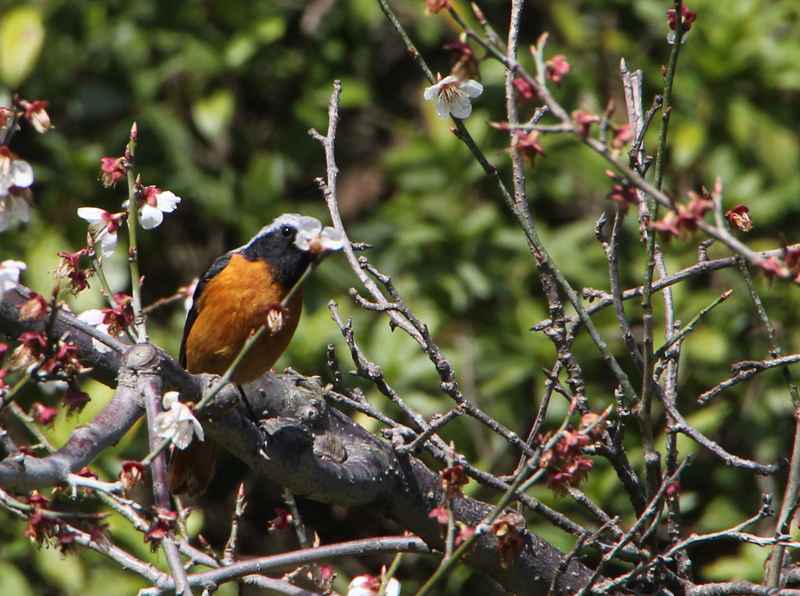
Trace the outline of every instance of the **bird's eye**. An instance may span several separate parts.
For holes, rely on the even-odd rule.
[[[287,238],[291,236],[293,231],[293,228],[287,225],[285,225],[281,227],[281,233],[283,237],[287,237]]]

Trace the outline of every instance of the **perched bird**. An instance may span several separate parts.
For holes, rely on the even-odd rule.
[[[302,309],[302,288],[297,290],[284,310],[281,304],[309,267],[323,253],[341,248],[344,242],[344,234],[332,228],[324,228],[316,218],[285,213],[265,227],[247,244],[218,258],[201,277],[195,290],[192,306],[187,316],[180,352],[180,364],[191,373],[224,374],[235,359],[250,335],[266,324],[268,328],[237,368],[232,380],[239,385],[252,382],[271,369],[288,345],[298,325]],[[194,439],[185,450],[175,449],[170,463],[168,479],[170,491],[174,494],[187,493],[193,497],[204,492],[211,478],[216,444],[207,436],[204,441]]]

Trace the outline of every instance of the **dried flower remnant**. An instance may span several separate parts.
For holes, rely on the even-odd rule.
[[[425,0],[426,7],[425,14],[436,14],[442,10],[450,10],[451,6],[450,0]]]
[[[565,55],[558,55],[545,62],[546,68],[546,78],[559,86],[563,81],[563,77],[571,71],[571,67]]]
[[[34,292],[30,292],[30,297],[20,310],[20,319],[26,321],[37,321],[47,314],[48,307],[47,303],[42,296]]]
[[[52,428],[53,426],[58,412],[56,408],[44,405],[39,402],[34,402],[31,407],[29,412],[30,416],[34,418],[43,426]]]
[[[293,519],[291,514],[287,509],[281,508],[275,508],[275,512],[278,516],[269,522],[269,530],[274,531],[281,531],[291,529]]]
[[[759,263],[767,278],[770,283],[775,275],[782,278],[787,276],[787,270],[783,265],[780,259],[774,256],[770,256]]]
[[[683,31],[683,34],[681,38],[681,44],[685,42],[687,38],[693,22],[697,19],[697,14],[689,9],[686,4],[681,4],[681,27]],[[677,22],[675,9],[669,9],[666,11],[668,18],[668,24],[671,30],[668,34],[667,39],[668,43],[671,45],[675,44]]]
[[[120,180],[127,175],[127,160],[123,157],[114,158],[110,157],[101,157],[101,168],[100,179],[105,187],[109,188],[114,186]]]
[[[517,133],[517,139],[514,148],[522,153],[523,157],[532,165],[537,155],[546,156],[546,151],[539,141],[538,133],[527,133],[521,131]]]
[[[581,137],[588,137],[592,123],[601,123],[601,119],[599,116],[591,114],[583,110],[574,110],[571,115],[574,121],[576,134]]]
[[[144,543],[150,543],[152,552],[155,552],[159,547],[159,542],[169,534],[173,530],[175,522],[177,519],[177,512],[165,510],[155,507],[157,514],[155,519],[144,536]]]
[[[690,10],[686,4],[681,4],[681,23],[683,30],[687,32],[691,29],[692,23],[696,20],[697,16],[696,12]],[[668,17],[668,24],[671,30],[675,32],[676,26],[676,9],[668,9],[666,13]]]
[[[632,128],[630,124],[626,124],[618,127],[611,126],[615,133],[611,143],[613,149],[619,150],[629,143],[633,140]]]
[[[479,63],[472,50],[464,39],[460,39],[455,42],[444,46],[443,49],[451,52],[451,75],[463,80],[475,79],[480,80]]]
[[[516,525],[523,520],[518,516],[509,513],[496,519],[491,526],[491,531],[496,537],[498,544],[497,546],[501,556],[502,564],[505,568],[511,566],[522,551],[524,547],[524,541],[521,531]]]
[[[50,101],[36,101],[30,102],[22,100],[19,105],[25,110],[25,117],[38,133],[42,134],[53,128],[50,117],[46,110],[50,106]]]
[[[746,232],[752,228],[752,221],[749,215],[749,209],[747,206],[739,204],[732,209],[724,213],[724,215],[729,221],[733,225],[740,230]]]
[[[146,474],[147,466],[137,461],[124,461],[119,476],[120,481],[126,491],[131,489],[138,483],[144,483],[146,479]]]
[[[529,101],[533,102],[538,101],[539,97],[535,89],[525,80],[521,78],[514,78],[513,84],[516,90],[518,99],[522,101]]]
[[[640,199],[636,188],[620,184],[614,186],[611,192],[607,195],[607,199],[616,201],[620,210],[623,215],[627,213],[630,207],[634,205],[637,206],[640,204]]]
[[[71,382],[67,391],[62,399],[62,407],[67,407],[67,416],[69,417],[77,413],[80,413],[91,400],[90,396],[85,392],[81,390],[79,385],[75,382]]]

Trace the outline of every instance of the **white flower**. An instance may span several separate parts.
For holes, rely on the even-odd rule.
[[[79,314],[76,318],[104,333],[109,334],[109,325],[104,323],[105,314],[102,310],[96,309],[90,309]],[[93,348],[100,353],[105,353],[109,352],[113,349],[96,338],[92,337]]]
[[[326,227],[323,229],[321,222],[315,218],[308,216],[303,216],[300,219],[297,229],[295,244],[300,250],[316,253],[339,250],[344,246],[345,236],[341,231],[331,227]]]
[[[424,92],[424,99],[429,100],[436,99],[435,109],[440,118],[445,119],[451,115],[456,118],[463,119],[468,117],[473,110],[469,99],[480,96],[483,91],[483,86],[476,81],[472,80],[463,81],[457,77],[451,75],[440,80],[436,85],[426,88]]]
[[[193,440],[193,435],[197,436],[200,441],[204,441],[204,432],[202,426],[194,416],[191,409],[186,405],[179,401],[179,391],[170,391],[164,394],[163,401],[164,411],[158,414],[155,421],[158,427],[157,433],[159,437],[172,440],[173,444],[181,450],[186,449]]]
[[[152,229],[160,225],[163,220],[163,213],[169,213],[173,212],[181,201],[180,198],[170,191],[164,191],[154,186],[149,186],[144,189],[140,198],[139,219],[141,224],[144,229]]]
[[[8,147],[2,146],[0,149],[0,197],[4,197],[8,194],[10,187],[27,188],[33,184],[34,178],[32,167],[26,162],[18,158],[18,156],[9,150]]]
[[[111,214],[102,209],[89,207],[82,207],[77,210],[77,214],[83,219],[89,222],[89,231],[95,243],[100,242],[102,247],[102,257],[108,257],[112,255],[117,245],[117,232],[121,218],[121,214]]]
[[[32,194],[29,188],[22,188],[14,186],[9,189],[8,195],[0,196],[0,233],[9,229],[13,220],[17,219],[23,222],[30,222],[30,205],[32,202]]]
[[[13,260],[7,260],[0,263],[0,301],[2,301],[5,292],[18,286],[21,272],[27,268],[27,266],[24,262]]]
[[[362,575],[354,578],[349,585],[347,596],[377,596],[381,583],[381,577],[377,577],[369,575]],[[401,587],[400,582],[394,578],[390,578],[385,591],[385,596],[399,596]]]

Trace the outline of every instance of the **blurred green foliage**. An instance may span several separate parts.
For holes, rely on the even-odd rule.
[[[343,80],[342,117],[337,144],[340,201],[350,238],[375,245],[368,258],[393,281],[454,363],[464,395],[505,425],[526,437],[555,353],[547,339],[527,329],[549,315],[525,240],[472,156],[421,98],[426,82],[374,0],[275,2],[68,0],[29,2],[0,0],[0,104],[8,105],[12,94],[48,101],[56,129],[41,137],[24,125],[11,148],[34,166],[36,205],[32,221],[1,236],[0,258],[21,258],[30,265],[22,281],[48,296],[58,252],[81,248],[87,228],[74,214],[80,205],[118,210],[126,192],[123,185],[108,191],[97,180],[101,156],[121,156],[132,122],[139,124],[137,167],[144,181],[183,196],[183,203],[158,229],[140,235],[145,303],[167,296],[192,280],[218,255],[241,244],[278,214],[293,210],[328,220],[314,177],[324,175],[324,153],[307,129],[325,130],[333,79]],[[756,225],[746,240],[758,250],[798,241],[796,219],[800,210],[800,5],[792,0],[745,0],[733,3],[695,0],[689,5],[699,15],[680,54],[665,187],[677,197],[722,178],[727,207],[747,203]],[[675,288],[677,315],[685,322],[729,287],[735,294],[706,317],[684,343],[679,406],[696,426],[734,453],[764,462],[790,453],[792,405],[779,372],[766,373],[697,411],[695,396],[727,377],[733,361],[768,358],[768,346],[743,282],[735,271],[722,271]],[[668,52],[666,14],[672,2],[651,0],[554,0],[531,3],[523,13],[521,61],[533,67],[525,47],[549,30],[548,55],[565,54],[574,69],[555,93],[566,108],[601,112],[613,100],[617,124],[624,121],[619,59],[644,72],[645,100],[659,93]],[[428,359],[408,337],[390,331],[385,318],[359,310],[346,293],[357,281],[340,256],[333,256],[309,282],[307,308],[300,330],[281,363],[305,373],[326,375],[325,346],[333,341],[347,369],[347,353],[325,305],[332,298],[353,318],[357,341],[411,405],[427,415],[450,408]],[[528,169],[528,187],[539,232],[557,264],[576,287],[608,288],[605,258],[593,232],[595,219],[610,209],[604,161],[570,138],[544,138],[548,156]],[[78,594],[101,584],[105,594],[132,593],[138,579],[87,553],[61,561],[50,551],[37,552],[23,535],[24,525],[5,516],[0,535],[0,584],[16,594]],[[686,440],[680,451],[699,455],[681,483],[688,531],[717,530],[741,521],[758,510],[761,492],[782,491],[781,479],[756,479],[727,468]],[[243,534],[242,551],[255,555],[294,545],[265,534],[265,524],[280,503],[280,489],[246,475],[242,466],[225,459],[216,486],[201,503],[206,514],[204,532],[217,546],[224,541],[235,483],[246,477],[253,495]],[[506,136],[486,124],[503,118],[503,68],[486,60],[480,68],[486,90],[466,125],[505,181],[510,181]],[[460,33],[447,15],[425,15],[422,1],[392,2],[431,68],[446,74],[450,62],[442,48]],[[476,422],[460,418],[442,433],[479,466],[499,475],[513,470],[518,455]],[[307,516],[325,543],[397,530],[369,512],[349,513],[306,502]],[[701,579],[759,579],[766,552],[727,545],[697,553]],[[786,354],[795,351],[800,340],[795,288],[756,281]],[[593,344],[584,335],[575,345],[593,407],[599,412],[612,401],[615,383]],[[630,522],[631,511],[613,471],[599,461],[584,488],[606,510]],[[176,354],[184,313],[177,305],[152,315],[149,330],[154,341]],[[644,260],[633,217],[627,218],[621,277],[626,288],[641,284]],[[115,478],[121,460],[145,455],[144,434],[138,431],[92,466],[105,478]],[[452,575],[446,594],[502,593],[497,587],[462,570]],[[695,262],[697,238],[665,247],[671,272]],[[612,312],[596,317],[601,332],[632,374]],[[435,563],[409,557],[399,573],[409,592]],[[505,1],[479,3],[502,37],[510,9]],[[542,486],[533,494],[586,524],[592,525],[570,500],[558,500]],[[140,536],[112,522],[113,539],[147,557]],[[342,563],[339,590],[355,573],[378,571],[377,560]],[[571,538],[534,518],[531,528],[568,550]],[[124,259],[119,255],[108,264],[114,290],[127,289]],[[76,311],[102,304],[95,286],[71,305]],[[56,445],[64,440],[74,422],[61,419],[51,434]],[[106,402],[108,392],[92,385],[93,409]],[[557,426],[567,405],[555,402],[549,418]],[[397,414],[371,387],[363,387],[377,405]],[[638,467],[642,457],[631,435],[630,458]],[[641,309],[633,302],[626,308],[637,326]],[[23,402],[59,400],[31,392]],[[482,498],[494,497],[473,484],[467,488]],[[469,15],[468,2],[456,2],[461,14]],[[656,127],[646,140],[654,150]]]

